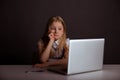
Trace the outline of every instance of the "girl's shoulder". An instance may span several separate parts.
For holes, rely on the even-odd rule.
[[[70,39],[71,38],[67,38],[66,41],[69,41]]]
[[[69,47],[70,38],[68,38],[66,39],[66,43]]]
[[[41,44],[43,45],[44,44],[42,39],[39,39],[38,41],[38,45],[42,45]]]
[[[43,42],[43,39],[41,38],[37,41],[39,42]]]

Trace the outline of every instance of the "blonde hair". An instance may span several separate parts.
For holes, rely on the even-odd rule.
[[[49,28],[52,24],[54,22],[61,22],[61,23],[63,26],[63,34],[61,38],[60,39],[59,46],[58,44],[58,49],[59,53],[63,48],[64,50],[64,57],[67,57],[68,55],[68,50],[66,42],[66,36],[67,38],[66,31],[66,25],[62,17],[58,16],[53,16],[55,17],[51,17],[48,21],[46,30],[42,38],[43,39],[44,49],[47,45],[49,40],[48,36],[49,32]],[[51,53],[51,57],[53,54],[54,53]]]

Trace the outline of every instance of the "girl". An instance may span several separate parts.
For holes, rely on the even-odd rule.
[[[68,56],[68,49],[69,39],[66,39],[66,26],[64,21],[60,16],[56,16],[51,18],[48,20],[47,28],[45,32],[45,33],[42,38],[38,43],[38,49],[40,64],[36,64],[33,66],[38,67],[45,67],[55,65],[63,65],[65,64],[66,66],[68,59],[67,60]]]

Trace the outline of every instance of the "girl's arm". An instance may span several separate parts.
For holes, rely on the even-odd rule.
[[[48,58],[49,60],[50,53],[52,46],[52,45],[54,41],[54,34],[52,33],[51,32],[48,36],[50,39],[47,46],[46,47],[43,52],[40,52],[40,61],[43,63],[47,62]],[[40,48],[42,48],[41,46]],[[38,47],[39,47],[39,46],[38,45]]]
[[[62,65],[66,66],[68,62],[68,59],[67,58],[63,58],[63,59],[53,61],[49,61],[41,64],[35,64],[34,67],[40,67],[41,68],[51,66]]]
[[[47,62],[48,58],[49,60],[50,53],[52,46],[52,45],[54,41],[55,40],[50,40],[47,46],[43,52],[40,52],[40,60],[42,63]],[[42,47],[41,48],[40,44],[38,45],[39,49],[39,51]]]

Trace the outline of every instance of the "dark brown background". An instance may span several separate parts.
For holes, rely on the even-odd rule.
[[[32,58],[33,53],[36,52],[36,46],[37,42],[41,37],[42,36],[45,29],[46,23],[49,17],[58,15],[64,18],[65,22],[66,22],[67,26],[68,37],[72,39],[80,38],[105,38],[106,40],[105,44],[104,59],[104,64],[120,64],[120,13],[120,1],[118,0],[1,0],[0,3],[0,64],[31,64]]]

